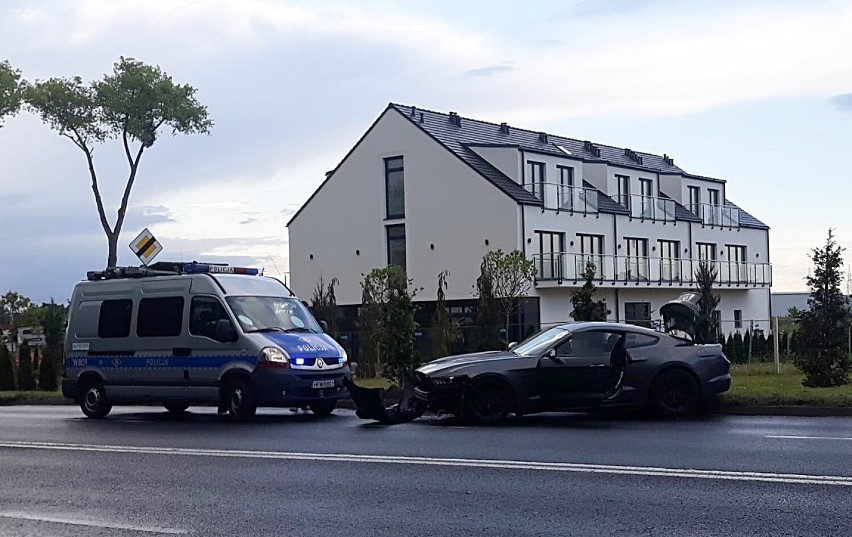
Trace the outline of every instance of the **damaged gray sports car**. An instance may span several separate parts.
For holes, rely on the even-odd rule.
[[[728,390],[731,384],[730,365],[719,344],[695,344],[691,339],[636,326],[607,322],[581,322],[560,325],[543,330],[508,350],[451,356],[432,361],[418,368],[399,403],[386,409],[380,393],[349,385],[360,417],[388,423],[398,423],[416,418],[426,410],[440,414],[450,414],[478,423],[495,423],[512,414],[521,415],[547,411],[626,406],[650,406],[663,415],[680,416],[692,412],[702,400]],[[697,295],[688,292],[661,309],[668,332],[682,331],[690,335],[697,312]]]

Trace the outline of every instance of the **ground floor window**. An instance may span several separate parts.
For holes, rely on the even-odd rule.
[[[625,302],[625,323],[641,326],[650,327],[651,325],[651,304],[648,302]]]

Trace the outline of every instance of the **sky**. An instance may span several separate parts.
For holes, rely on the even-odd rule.
[[[691,173],[726,179],[729,199],[769,225],[775,292],[804,291],[811,249],[823,245],[831,227],[852,264],[852,16],[852,1],[545,0],[526,4],[493,0],[468,2],[208,0],[86,0],[74,1],[0,0],[0,61],[7,60],[29,81],[77,75],[88,81],[104,77],[121,55],[159,66],[178,83],[193,85],[215,124],[209,136],[162,136],[143,156],[119,244],[119,265],[139,264],[127,244],[146,226],[165,247],[158,260],[201,260],[262,267],[267,275],[285,278],[288,269],[287,222],[390,102],[410,105],[654,153],[672,155],[678,165]],[[12,289],[38,302],[67,300],[75,282],[105,265],[108,245],[98,219],[83,152],[27,112],[5,119],[0,134],[0,294]],[[96,147],[95,159],[109,220],[113,222],[128,173],[121,148],[115,141]]]

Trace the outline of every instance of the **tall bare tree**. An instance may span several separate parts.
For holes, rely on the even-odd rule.
[[[518,309],[520,299],[528,294],[536,273],[534,262],[526,258],[521,250],[516,250],[506,253],[500,249],[486,253],[483,259],[484,271],[491,276],[492,294],[497,300],[498,308],[505,322],[505,333],[508,342],[511,315]]]
[[[100,222],[108,241],[107,267],[116,266],[118,240],[125,218],[132,188],[136,179],[141,158],[145,151],[153,146],[162,128],[171,128],[172,134],[209,133],[212,123],[205,106],[201,105],[195,97],[196,90],[192,86],[175,84],[158,66],[150,66],[131,58],[122,57],[114,65],[113,73],[98,81],[84,83],[80,77],[52,78],[45,81],[38,81],[26,88],[24,95],[27,106],[38,114],[45,123],[61,135],[71,140],[85,155]],[[128,167],[128,175],[114,224],[110,225],[101,195],[94,159],[94,147],[110,139],[120,139]]]

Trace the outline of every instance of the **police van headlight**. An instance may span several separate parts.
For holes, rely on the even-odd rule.
[[[290,368],[290,358],[286,352],[276,347],[265,347],[260,353],[258,364],[258,367],[263,368]]]
[[[348,363],[348,357],[347,353],[343,347],[339,345],[338,344],[341,360],[341,364],[345,365],[346,364]]]

